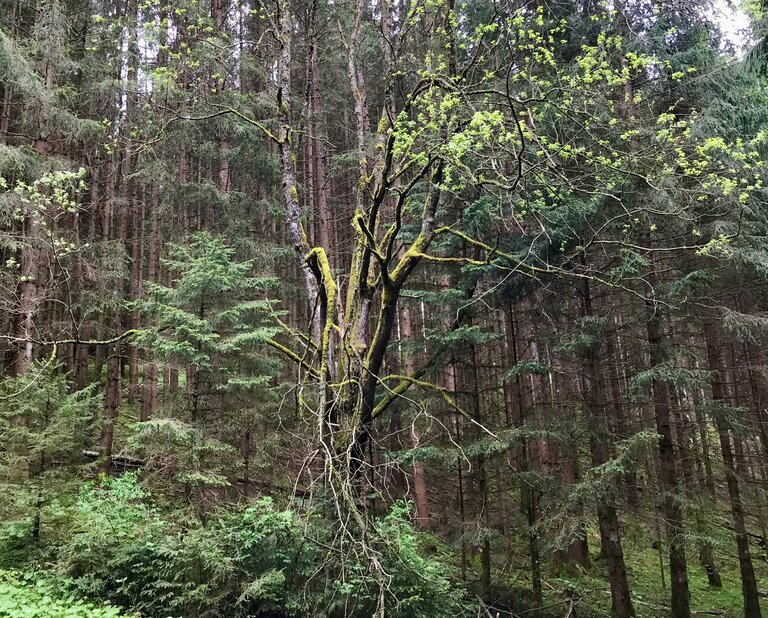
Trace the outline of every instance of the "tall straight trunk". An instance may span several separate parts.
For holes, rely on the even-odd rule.
[[[219,191],[223,194],[229,193],[230,183],[230,172],[229,153],[230,149],[229,142],[225,137],[220,137],[218,140],[218,147],[220,155],[219,165],[217,178]],[[212,217],[209,223],[215,222],[215,218]]]
[[[487,594],[491,588],[491,548],[490,537],[487,530],[490,522],[489,509],[490,505],[489,494],[489,485],[485,458],[482,454],[477,457],[477,475],[480,494],[480,506],[478,520],[479,525],[483,528],[483,539],[481,555],[481,577],[480,582],[482,594]],[[480,397],[480,384],[476,348],[474,344],[470,344],[470,362],[472,378],[472,389],[471,393],[472,403],[472,415],[475,422],[482,425],[483,421]]]
[[[159,236],[159,185],[156,181],[152,183],[150,193],[149,210],[150,226],[148,244],[147,267],[147,279],[152,282],[159,282],[158,276]]]
[[[690,420],[684,396],[678,388],[670,387],[670,394],[672,405],[672,420],[674,427],[675,442],[677,446],[678,462],[681,479],[681,490],[689,492],[693,491],[695,479],[694,466],[694,457],[691,446],[691,440]]]
[[[15,375],[26,375],[33,360],[34,347],[33,342],[35,335],[35,321],[41,302],[40,292],[38,284],[40,253],[39,246],[42,234],[38,213],[30,211],[25,218],[24,227],[24,236],[26,243],[21,252],[21,274],[18,294],[20,299],[19,304],[20,317],[17,335],[19,342],[16,353],[15,364]]]
[[[73,231],[79,245],[81,229],[88,242],[96,242],[96,228],[95,223],[97,206],[99,199],[98,168],[90,156],[85,154],[86,163],[91,169],[90,187],[88,205],[82,214],[76,214],[73,224]],[[71,375],[71,387],[73,391],[81,390],[87,385],[88,377],[89,346],[77,343],[72,344],[73,368]],[[75,268],[75,284],[78,294],[82,294],[86,287],[85,278],[85,265],[83,259],[78,259]],[[80,325],[74,332],[77,338],[87,340],[91,331],[90,326]],[[82,318],[82,311],[78,307],[73,312],[79,322]]]
[[[583,522],[584,514],[584,506],[583,501],[579,499],[568,506],[568,520],[578,522],[571,540],[567,548],[559,550],[555,556],[556,565],[568,568],[574,565],[578,565],[586,569],[591,565],[587,532]],[[551,401],[557,418],[566,419],[570,413],[573,396],[571,384],[566,375],[567,371],[557,356],[553,355],[547,345],[547,365],[551,367],[550,392]],[[572,443],[560,445],[558,449],[562,480],[566,487],[575,487],[581,480],[581,474],[579,460],[579,449]]]
[[[760,602],[754,570],[750,553],[749,542],[739,484],[737,467],[733,452],[730,433],[721,416],[716,410],[715,419],[725,467],[726,479],[737,546],[741,579],[745,618],[761,618]],[[709,367],[713,374],[711,384],[713,401],[723,405],[727,404],[725,380],[725,370],[722,359],[721,341],[715,321],[708,318],[704,322],[704,338],[706,342],[707,356]]]
[[[199,399],[200,395],[199,388],[199,374],[195,365],[188,362],[185,366],[185,395],[187,399],[187,406],[191,413],[191,421],[196,423],[199,419]]]
[[[768,419],[766,395],[764,378],[762,378],[758,369],[765,361],[760,355],[758,348],[753,344],[745,344],[744,352],[751,395],[751,406],[754,411],[755,422],[758,428],[762,455],[762,466],[764,470],[768,467]]]
[[[163,393],[162,400],[164,404],[168,403],[179,393],[179,372],[178,365],[174,364],[169,364],[164,367],[163,376]]]
[[[412,491],[415,510],[415,520],[418,526],[424,529],[430,529],[432,524],[429,507],[426,474],[423,462],[416,459],[413,464]],[[400,319],[401,337],[403,341],[414,342],[412,317],[410,307],[405,306],[400,308]],[[404,354],[401,360],[406,375],[410,376],[415,373],[415,360],[413,354]],[[410,426],[409,433],[412,448],[417,448],[420,440],[420,434],[415,419]]]
[[[320,129],[321,103],[319,92],[319,54],[317,36],[315,30],[315,10],[313,7],[310,32],[310,50],[308,60],[308,121],[309,125],[308,146],[309,151],[308,176],[311,181],[310,197],[316,217],[316,243],[326,249],[331,264],[335,264],[332,242],[332,223],[327,192],[328,188],[328,180],[326,168],[326,153],[324,136]]]
[[[696,484],[700,491],[708,496],[714,504],[717,500],[715,485],[711,467],[709,439],[709,433],[705,414],[701,410],[701,404],[705,400],[700,390],[695,390],[693,396],[696,436],[700,449],[700,462],[697,467],[697,475]],[[707,532],[703,514],[697,512],[697,529],[704,539],[701,543],[699,551],[699,561],[707,574],[709,587],[722,588],[722,580],[716,563],[714,547],[711,541],[706,538]]]
[[[708,586],[715,588],[722,588],[722,580],[718,569],[716,563],[713,544],[708,540],[704,540],[701,545],[699,552],[699,559],[701,566],[706,570],[708,581]],[[706,534],[702,529],[703,524],[698,522],[701,534]]]
[[[167,382],[169,397],[176,396],[179,392],[179,368],[177,364],[173,364],[169,367],[168,378],[168,382]]]
[[[148,420],[153,417],[157,410],[158,404],[157,398],[158,382],[158,371],[156,363],[145,363],[143,369],[143,375],[140,414],[139,420],[143,422]]]
[[[99,472],[109,474],[112,459],[114,435],[114,430],[121,398],[121,358],[117,350],[107,359],[107,377],[104,404],[103,422],[100,439],[100,457]]]
[[[279,153],[283,199],[286,207],[286,225],[289,238],[294,249],[307,293],[309,311],[314,310],[318,297],[318,283],[306,260],[310,247],[301,222],[303,211],[301,207],[295,168],[295,153],[293,143],[293,127],[291,111],[292,97],[292,87],[291,70],[293,58],[292,40],[294,36],[294,24],[291,6],[289,0],[280,0],[278,3],[279,47],[276,78],[278,93],[277,107],[279,126],[277,141]],[[319,312],[315,310],[311,328],[313,342],[319,343],[321,323]]]
[[[76,344],[74,352],[74,369],[73,380],[74,390],[80,390],[87,386],[88,380],[88,372],[89,346],[81,344]],[[88,335],[82,328],[79,336]]]
[[[766,512],[768,505],[766,498],[768,471],[768,415],[766,411],[766,403],[764,379],[754,365],[762,365],[764,362],[754,344],[744,344],[743,348],[748,384],[748,392],[745,397],[752,412],[754,425],[758,428],[759,444],[754,445],[754,461],[755,475],[761,480],[756,488],[758,495],[759,520],[763,539],[763,549],[768,549],[768,518]]]
[[[606,367],[611,401],[611,407],[616,423],[618,438],[624,440],[628,439],[631,434],[630,422],[622,401],[622,392],[620,378],[621,373],[619,368],[622,361],[621,342],[618,332],[622,325],[617,317],[613,322],[617,332],[615,337],[609,334],[606,338],[606,358],[602,365]],[[623,477],[627,495],[627,503],[630,510],[638,509],[640,505],[640,500],[636,470],[632,469],[626,472]]]
[[[1,85],[3,94],[2,101],[2,108],[0,108],[0,139],[4,144],[7,140],[7,136],[9,129],[13,99],[13,89],[9,83],[5,83]],[[20,2],[17,0],[12,1],[12,8],[8,9],[8,3],[6,3],[6,16],[10,18],[7,23],[11,37],[17,37],[17,29],[19,8]]]
[[[139,236],[139,219],[138,180],[131,177],[138,167],[138,156],[132,134],[132,126],[138,104],[139,51],[138,46],[138,0],[129,0],[125,5],[126,14],[125,31],[127,55],[121,61],[125,63],[124,106],[120,140],[124,147],[120,154],[122,158],[119,182],[119,194],[123,200],[118,215],[117,239],[128,257],[129,278],[124,292],[125,298],[132,299],[141,271]],[[138,381],[138,351],[136,346],[130,345],[128,357],[128,381],[127,400],[132,404],[135,398]],[[117,328],[124,331],[135,328],[138,322],[138,312],[124,310]],[[121,374],[125,373],[126,365],[124,358],[121,367]]]
[[[217,144],[219,152],[219,157],[217,175],[218,188],[221,194],[225,194],[229,191],[230,185],[230,169],[229,154],[230,146],[226,135],[222,135],[218,137]],[[211,0],[211,12],[216,32],[224,36],[227,34],[227,19],[230,8],[230,0]],[[226,86],[226,77],[222,77],[214,79],[213,88],[219,93],[223,93]]]
[[[613,618],[629,618],[634,615],[623,552],[618,514],[609,492],[600,494],[597,503],[597,510],[602,554],[607,564],[611,593]],[[600,343],[594,343],[584,356],[582,370],[582,381],[584,408],[588,423],[590,452],[592,465],[596,468],[603,465],[609,460],[612,441],[606,415],[600,351]],[[593,306],[589,281],[585,280],[583,288],[583,316],[589,320],[594,317]]]
[[[457,478],[457,488],[456,495],[459,512],[460,535],[461,555],[461,577],[463,581],[467,581],[468,559],[466,536],[467,523],[465,494],[464,465],[463,459],[459,457],[456,462]],[[455,415],[454,420],[455,436],[456,444],[461,443],[462,436],[460,419],[458,415]]]
[[[26,242],[21,251],[20,262],[20,282],[18,288],[20,320],[19,319],[17,336],[20,341],[16,350],[14,368],[16,375],[25,375],[28,371],[33,359],[34,348],[35,320],[42,302],[41,291],[38,285],[41,255],[41,245],[43,237],[43,230],[40,219],[42,212],[36,212],[34,204],[29,204],[24,220],[23,236]],[[43,158],[50,154],[50,146],[46,137],[39,135],[35,141],[34,147],[39,157]],[[54,84],[53,71],[49,62],[44,61],[42,70],[45,81],[46,89],[52,90]]]
[[[579,525],[579,536],[571,540],[566,549],[560,549],[556,554],[555,559],[557,566],[563,566],[567,569],[574,565],[579,565],[584,568],[588,568],[591,562],[588,543],[584,526]],[[577,486],[581,479],[577,454],[566,447],[562,453],[562,482],[569,487]],[[579,503],[569,507],[569,518],[579,520],[583,515],[583,505]]]
[[[710,439],[706,414],[701,411],[701,408],[706,399],[703,389],[697,389],[694,393],[694,404],[697,410],[697,425],[701,450],[703,469],[703,476],[700,481],[705,485],[709,494],[715,499],[716,497],[716,488],[712,464],[711,448]]]
[[[661,487],[663,492],[663,507],[669,550],[670,577],[671,583],[671,618],[690,618],[690,597],[685,549],[683,515],[678,499],[678,474],[671,419],[671,408],[669,388],[664,380],[654,375],[652,382],[652,396],[657,433],[659,434],[658,447]],[[646,325],[651,371],[662,366],[664,360],[663,343],[664,338],[661,307],[649,298],[646,302]],[[649,278],[652,288],[657,288],[655,274]]]
[[[2,89],[3,94],[2,99],[2,109],[0,109],[0,138],[4,142],[6,141],[9,128],[9,121],[11,114],[11,107],[13,95],[11,85],[5,84]]]
[[[117,166],[113,155],[106,160],[103,176],[103,202],[104,206],[100,213],[100,230],[102,239],[106,241],[110,239],[113,232],[113,221],[115,206],[115,185],[117,173]]]
[[[517,464],[520,481],[520,505],[527,524],[528,549],[532,583],[533,601],[539,608],[543,603],[542,585],[541,560],[538,536],[536,529],[538,496],[536,490],[530,484],[528,477],[530,470],[530,462],[527,439],[523,438],[517,452]],[[521,375],[516,375],[513,380],[514,398],[516,405],[514,424],[518,430],[525,426],[526,412]],[[509,310],[508,353],[513,366],[517,365],[521,360],[517,344],[517,326],[513,308],[510,304]]]
[[[131,183],[130,198],[131,217],[130,260],[131,258],[129,300],[135,300],[140,296],[142,283],[143,237],[143,229],[142,225],[144,210],[139,203],[137,183]],[[139,388],[138,382],[139,376],[139,350],[137,345],[130,345],[130,360],[128,402],[133,404],[138,394]],[[140,323],[140,315],[138,309],[130,311],[129,324],[131,329],[138,330]]]

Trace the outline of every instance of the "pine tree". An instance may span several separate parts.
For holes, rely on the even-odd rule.
[[[155,326],[138,334],[136,343],[164,362],[173,362],[186,367],[183,399],[159,410],[159,416],[140,424],[134,439],[151,460],[176,459],[174,479],[191,489],[226,485],[239,469],[231,455],[241,449],[241,457],[247,456],[249,445],[240,441],[232,429],[246,427],[257,421],[269,421],[268,412],[273,401],[271,391],[280,368],[279,362],[265,354],[265,345],[280,331],[273,305],[265,294],[275,286],[276,280],[254,274],[254,260],[236,261],[234,249],[226,245],[222,237],[199,231],[184,245],[169,245],[169,258],[162,260],[163,266],[176,274],[173,288],[147,281],[148,298],[137,301],[136,308]]]

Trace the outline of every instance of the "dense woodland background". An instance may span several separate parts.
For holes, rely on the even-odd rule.
[[[719,616],[757,618],[768,606],[768,286],[768,71],[765,5],[757,0],[742,3],[751,31],[723,36],[733,6],[702,0],[2,0],[0,6],[0,608],[1,616],[553,616]]]

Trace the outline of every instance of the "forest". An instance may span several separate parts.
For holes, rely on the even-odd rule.
[[[768,0],[0,0],[0,618],[617,618],[768,617],[768,16]]]

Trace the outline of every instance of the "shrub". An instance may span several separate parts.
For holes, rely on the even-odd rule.
[[[352,536],[339,535],[335,522],[313,513],[304,522],[291,511],[278,509],[270,498],[261,498],[247,505],[223,507],[203,522],[183,511],[162,510],[152,504],[152,496],[139,484],[135,473],[86,486],[78,502],[71,535],[61,549],[61,566],[73,578],[79,591],[141,612],[142,616],[182,616],[189,618],[259,616],[372,616],[382,599],[391,618],[444,618],[462,615],[467,608],[464,592],[451,583],[452,571],[438,554],[426,555],[419,535],[409,522],[409,505],[399,503],[384,517],[375,521],[365,534],[367,551],[362,553]]]
[[[43,579],[30,578],[11,571],[0,571],[0,615],[16,618],[118,618],[124,615],[119,608],[108,606],[96,607],[64,591],[63,582],[56,585]]]

